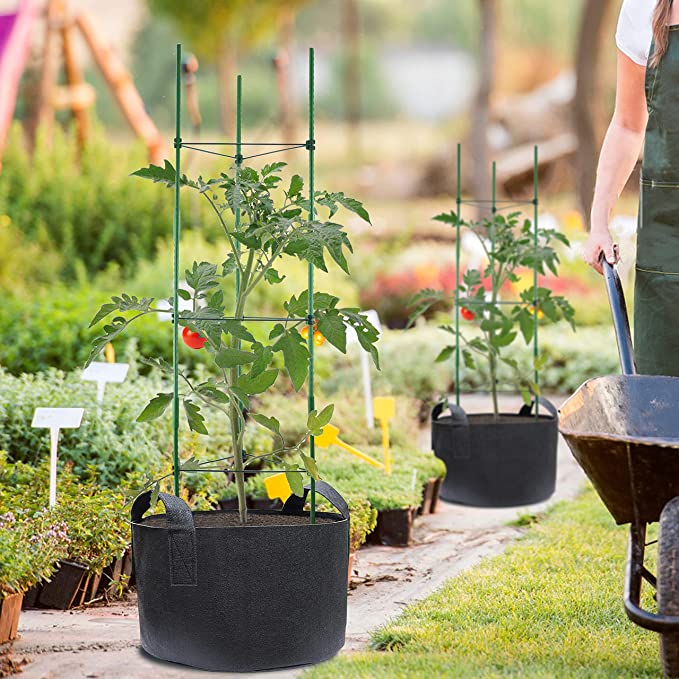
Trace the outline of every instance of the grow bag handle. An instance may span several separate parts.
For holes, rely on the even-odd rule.
[[[339,511],[343,518],[348,519],[350,515],[347,503],[337,490],[324,481],[317,481],[315,485],[315,491],[326,499]],[[292,493],[282,508],[281,513],[286,514],[293,514],[303,512],[308,493],[310,489],[310,485],[305,485],[303,498]]]
[[[437,404],[432,411],[432,422],[436,422],[444,411],[448,411],[454,424],[458,429],[456,437],[456,444],[453,450],[453,459],[469,459],[471,456],[471,449],[469,427],[469,421],[466,413],[462,407],[444,401]],[[434,435],[434,428],[432,425],[432,449],[435,448],[433,439]]]
[[[558,411],[556,407],[547,399],[543,397],[538,397],[537,400],[538,404],[543,406],[549,413],[553,418],[558,418]],[[520,416],[530,416],[533,412],[535,403],[534,399],[529,406],[529,404],[524,404],[521,409],[519,413]]]
[[[158,498],[165,505],[168,537],[168,550],[170,561],[170,581],[172,586],[197,586],[197,568],[195,527],[192,513],[185,501],[176,496],[160,492]],[[138,495],[131,508],[131,523],[139,523],[150,506],[151,490]]]

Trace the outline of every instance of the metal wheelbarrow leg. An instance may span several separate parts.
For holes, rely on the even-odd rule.
[[[639,519],[636,503],[637,491],[635,484],[634,461],[628,447],[628,461],[631,492],[634,503],[635,520],[631,522],[625,580],[624,605],[628,618],[637,625],[660,634],[660,652],[664,673],[669,677],[679,677],[679,497],[669,500],[661,513],[658,543],[658,574],[657,578],[644,566],[647,524]],[[605,281],[615,329],[622,371],[623,375],[636,375],[629,321],[622,286],[616,269],[602,258]],[[656,590],[657,595],[658,613],[649,612],[642,607],[641,598],[642,585],[644,580]]]

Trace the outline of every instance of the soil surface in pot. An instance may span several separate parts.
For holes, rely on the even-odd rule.
[[[285,515],[278,512],[265,514],[248,512],[247,524],[240,524],[238,512],[207,512],[205,513],[194,513],[194,523],[197,528],[206,528],[266,526],[280,526],[310,524],[309,516],[291,515]],[[148,526],[166,527],[166,516],[162,514],[145,518],[142,523]],[[342,518],[338,513],[337,519],[326,517],[316,516],[316,524],[322,524],[333,523]]]

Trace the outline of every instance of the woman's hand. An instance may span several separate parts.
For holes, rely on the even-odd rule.
[[[602,229],[593,229],[585,245],[583,257],[586,263],[596,270],[599,274],[603,274],[600,258],[603,252],[607,262],[614,266],[619,260],[619,253],[618,246],[614,244],[607,228]]]

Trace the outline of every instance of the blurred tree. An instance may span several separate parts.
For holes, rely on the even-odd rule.
[[[602,98],[599,94],[601,51],[604,36],[609,34],[608,26],[616,0],[584,0],[576,54],[576,75],[577,81],[574,105],[574,121],[578,142],[576,158],[577,191],[579,204],[588,225],[596,177],[598,154],[603,134]]]
[[[473,194],[476,200],[483,200],[489,197],[491,188],[490,171],[490,164],[488,150],[488,133],[490,98],[494,86],[497,41],[497,21],[498,7],[497,0],[479,0],[480,16],[479,57],[479,82],[472,119],[472,130],[471,135],[474,152]]]
[[[235,117],[235,99],[234,95],[237,55],[240,50],[247,49],[271,36],[288,17],[310,0],[227,0],[193,0],[189,3],[182,0],[145,0],[152,14],[169,18],[189,44],[191,49],[202,59],[215,65],[218,73],[220,100],[220,115],[222,131],[229,137],[233,133]]]
[[[344,89],[345,113],[349,131],[349,144],[350,150],[359,152],[358,130],[361,114],[361,68],[360,34],[361,28],[358,0],[344,0],[343,34],[345,57]]]

